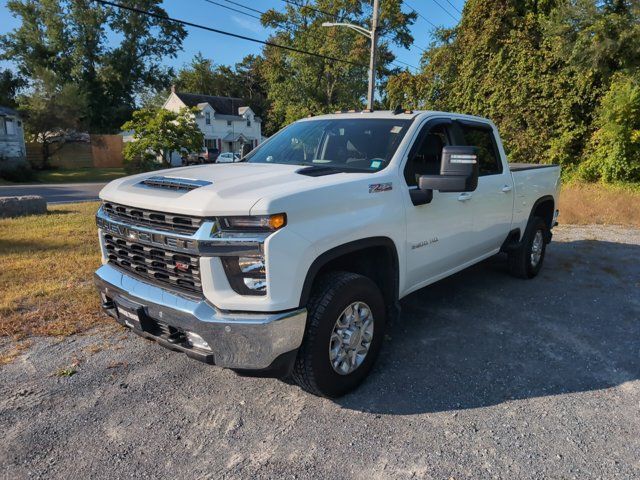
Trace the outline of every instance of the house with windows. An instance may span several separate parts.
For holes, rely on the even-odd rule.
[[[26,151],[24,137],[23,123],[20,114],[15,110],[8,107],[0,106],[0,159],[24,159],[26,155]]]
[[[198,109],[196,116],[197,123],[204,135],[205,147],[212,149],[217,149],[220,153],[229,152],[240,152],[244,149],[254,149],[261,141],[262,136],[261,126],[262,120],[252,110],[245,101],[239,98],[216,96],[178,92],[172,87],[170,95],[164,103],[163,108],[176,112],[185,107]]]

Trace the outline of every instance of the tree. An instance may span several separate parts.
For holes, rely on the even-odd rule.
[[[0,70],[0,105],[14,108],[17,106],[16,97],[20,89],[26,85],[26,81],[21,77],[17,75],[10,69]]]
[[[5,50],[0,59],[14,61],[22,77],[32,78],[40,68],[53,72],[59,79],[76,84],[85,93],[87,101],[86,121],[92,132],[113,132],[128,118],[135,107],[137,96],[147,88],[161,89],[168,86],[174,71],[161,65],[164,58],[176,56],[187,33],[182,26],[157,18],[117,8],[99,6],[90,0],[8,0],[7,9],[22,22],[16,29],[0,37],[0,44]],[[135,0],[135,7],[161,15],[167,15],[159,5],[160,0]],[[115,44],[113,38],[119,39]]]
[[[575,173],[595,150],[589,146],[592,136],[602,122],[600,105],[618,73],[637,78],[640,73],[640,2],[625,0],[467,0],[460,23],[454,29],[438,30],[435,41],[423,56],[421,73],[417,75],[403,74],[389,79],[388,92],[391,102],[406,106],[474,114],[491,117],[498,125],[511,161],[561,163],[565,173]]]
[[[268,10],[261,18],[262,24],[275,29],[271,42],[335,58],[343,59],[351,63],[330,60],[269,46],[265,47],[260,68],[265,81],[270,110],[266,127],[267,132],[273,132],[288,123],[310,114],[324,113],[346,108],[362,108],[367,90],[367,76],[370,42],[367,38],[348,29],[322,27],[322,22],[335,21],[354,23],[370,29],[371,5],[367,0],[345,0],[338,2],[327,0],[314,0],[299,6],[287,5],[286,11]],[[390,64],[395,58],[391,52],[389,42],[408,47],[413,40],[408,27],[415,21],[416,13],[402,13],[402,0],[385,0],[381,5],[379,31],[381,40],[379,44],[377,75],[380,85],[384,85],[387,76],[391,71]]]
[[[163,166],[170,166],[171,152],[177,152],[183,154],[199,150],[202,146],[204,141],[204,136],[195,119],[196,109],[183,108],[179,112],[175,112],[161,108],[157,109],[142,109],[134,112],[131,120],[122,125],[122,130],[132,130],[134,140],[126,144],[124,148],[124,157],[138,169],[144,169],[155,163],[155,158],[160,158]]]
[[[50,157],[64,145],[67,135],[81,129],[84,123],[84,114],[86,110],[86,100],[83,92],[73,83],[61,81],[53,72],[44,69],[34,72],[36,76],[32,83],[32,87],[29,93],[18,97],[19,108],[25,115],[25,129],[28,140],[41,143],[42,163],[33,167],[40,169],[50,168]]]

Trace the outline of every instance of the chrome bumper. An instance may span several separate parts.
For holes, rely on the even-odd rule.
[[[181,295],[141,281],[107,264],[100,267],[95,274],[95,282],[101,295],[105,311],[139,335],[155,340],[165,347],[184,352],[191,357],[223,367],[245,370],[268,370],[280,356],[295,350],[301,345],[306,323],[306,308],[280,313],[232,313],[222,312],[203,299]],[[187,331],[199,335],[208,344],[208,348],[196,347],[185,338]],[[118,310],[117,306],[125,310],[134,305],[143,321],[134,322]],[[175,334],[166,334],[168,325]]]

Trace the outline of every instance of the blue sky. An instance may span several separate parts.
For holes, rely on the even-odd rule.
[[[263,28],[258,20],[226,9],[202,0],[164,0],[164,7],[170,16],[176,18],[260,39],[266,39],[269,33],[268,29]],[[208,58],[212,58],[217,64],[233,64],[239,61],[247,54],[258,54],[263,46],[258,44],[188,27],[188,36],[183,43],[183,49],[175,59],[168,59],[166,63],[179,68],[189,62],[198,51]],[[452,26],[460,16],[452,5],[461,11],[465,0],[411,0],[408,4],[435,25]],[[419,17],[411,29],[417,46],[425,47],[429,44],[432,27],[425,18]],[[6,7],[6,0],[0,0],[0,34],[7,33],[18,25],[18,21],[11,16]],[[237,2],[261,10],[272,8],[283,10],[286,4],[281,0],[233,0]],[[417,66],[422,52],[417,48],[408,49],[394,48],[398,60]],[[225,0],[214,0],[218,3],[226,4]],[[231,7],[243,10],[238,6],[227,4]],[[405,11],[410,9],[405,5]]]

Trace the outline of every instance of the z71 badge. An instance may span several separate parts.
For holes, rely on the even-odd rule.
[[[392,184],[390,181],[389,183],[371,184],[369,186],[369,193],[376,193],[393,190],[392,189]]]

